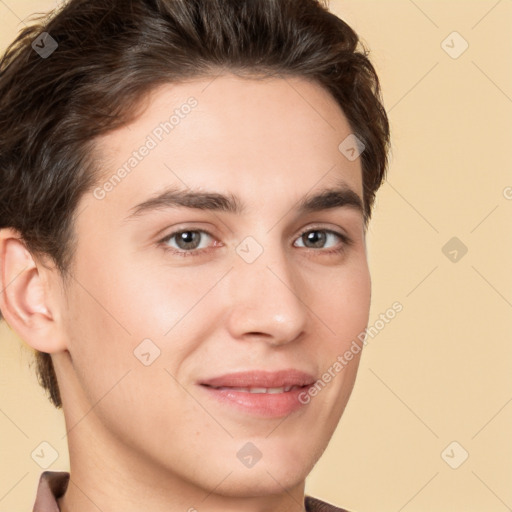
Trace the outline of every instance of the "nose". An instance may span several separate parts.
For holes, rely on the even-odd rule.
[[[229,299],[226,309],[228,317],[227,327],[232,337],[239,340],[260,339],[272,345],[283,345],[297,339],[306,331],[310,311],[305,301],[306,285],[282,252],[271,257],[267,249],[254,263],[248,263],[241,258],[236,261],[234,269],[230,272]]]

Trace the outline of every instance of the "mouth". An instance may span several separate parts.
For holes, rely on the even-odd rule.
[[[216,388],[226,387],[227,388],[254,389],[282,389],[296,387],[300,387],[313,384],[316,379],[312,374],[295,369],[285,369],[277,371],[257,370],[230,373],[200,381],[200,384]]]
[[[273,372],[263,371],[238,372],[224,375],[199,382],[200,386],[218,405],[251,415],[269,418],[277,418],[285,416],[304,408],[307,404],[299,398],[317,380],[309,373],[293,369]]]
[[[240,387],[218,386],[213,386],[205,385],[206,387],[210,387],[214,389],[221,390],[229,390],[233,391],[249,393],[258,394],[277,394],[282,393],[289,392],[296,389],[302,389],[308,386],[298,386],[274,387],[270,388],[250,387]]]

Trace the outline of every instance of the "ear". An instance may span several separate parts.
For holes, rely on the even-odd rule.
[[[17,333],[19,337],[35,350],[47,353],[55,353],[66,349],[65,338],[58,322],[57,303],[50,300],[50,282],[52,270],[48,269],[36,261],[25,245],[21,236],[17,231],[10,228],[0,229],[0,310],[7,323]]]

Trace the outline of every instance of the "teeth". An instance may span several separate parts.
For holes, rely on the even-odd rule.
[[[297,388],[299,386],[286,386],[288,387],[265,388],[255,388],[257,387],[252,388],[242,387],[219,387],[215,389],[228,390],[240,392],[245,392],[257,394],[261,394],[265,393],[272,394],[276,394],[290,391]]]
[[[283,392],[283,388],[250,388],[248,391],[251,393],[266,393]]]

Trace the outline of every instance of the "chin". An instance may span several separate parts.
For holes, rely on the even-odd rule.
[[[291,446],[287,444],[283,446],[265,446],[263,440],[253,442],[262,448],[261,458],[251,466],[245,467],[243,463],[237,459],[234,464],[229,464],[221,471],[217,468],[216,473],[221,472],[226,475],[231,472],[219,491],[227,496],[249,496],[256,497],[282,493],[284,489],[292,489],[302,484],[318,459],[323,450],[318,449],[314,453],[310,453],[311,445],[307,451],[299,442]]]
[[[217,490],[220,494],[231,497],[238,497],[242,498],[267,496],[277,494],[282,494],[284,489],[289,490],[301,485],[304,481],[307,475],[307,471],[301,471],[302,468],[292,467],[269,468],[263,465],[258,469],[254,467],[250,469],[238,469],[231,474]]]

